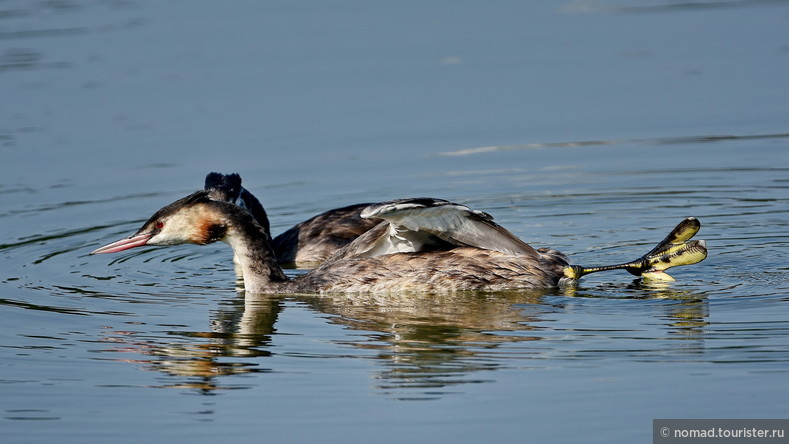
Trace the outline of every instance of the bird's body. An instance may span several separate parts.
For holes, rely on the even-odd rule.
[[[671,266],[695,263],[707,257],[703,241],[686,242],[699,230],[696,218],[686,219],[660,244],[647,255],[630,263],[593,269],[569,265],[565,255],[554,250],[533,248],[493,221],[491,215],[436,198],[403,199],[369,206],[361,212],[362,216],[384,220],[334,254],[317,268],[291,280],[284,274],[265,228],[247,210],[228,202],[212,200],[209,191],[202,190],[158,210],[135,235],[97,249],[93,253],[112,253],[143,245],[206,244],[222,240],[230,245],[241,270],[246,291],[254,293],[392,292],[441,292],[467,290],[506,290],[557,286],[563,282],[576,279],[586,273],[611,269],[625,269],[633,273],[663,275],[663,271]]]
[[[332,292],[437,292],[471,290],[509,290],[529,288],[548,288],[557,286],[564,277],[563,270],[568,261],[560,252],[545,250],[537,260],[527,257],[470,247],[458,247],[447,251],[407,253],[395,253],[369,258],[352,258],[326,263],[312,272],[293,282],[292,290],[309,292],[315,289]]]

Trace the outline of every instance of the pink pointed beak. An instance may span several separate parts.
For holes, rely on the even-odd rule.
[[[90,254],[114,253],[137,247],[146,245],[148,241],[154,234],[148,233],[141,233],[143,234],[138,234],[116,241],[92,251]]]

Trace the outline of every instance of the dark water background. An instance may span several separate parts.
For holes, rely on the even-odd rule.
[[[2,442],[335,442],[515,442],[649,442],[652,418],[786,418],[789,414],[789,235],[789,1],[639,1],[495,2],[22,1],[0,0],[0,411]],[[112,256],[88,257],[93,248],[130,233],[157,208],[201,186],[205,172],[237,172],[268,209],[275,234],[326,208],[407,196],[438,196],[482,209],[532,245],[556,247],[587,266],[640,257],[686,215],[700,217],[711,257],[696,266],[676,269],[674,284],[650,287],[623,273],[591,275],[573,290],[431,296],[246,297],[234,291],[231,253],[226,246],[151,248]]]

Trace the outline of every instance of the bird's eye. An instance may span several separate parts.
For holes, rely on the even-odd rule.
[[[162,229],[164,226],[165,225],[164,222],[160,221],[157,221],[155,225],[156,228],[158,229]]]

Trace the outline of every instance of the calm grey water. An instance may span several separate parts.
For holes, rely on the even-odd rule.
[[[492,2],[22,1],[0,0],[0,440],[11,443],[160,442],[482,442],[650,442],[652,418],[787,418],[789,401],[789,1],[640,1]],[[275,234],[322,210],[351,203],[411,196],[443,197],[481,209],[533,245],[557,247],[585,266],[619,262],[641,256],[685,216],[698,216],[711,256],[699,265],[675,269],[676,282],[662,286],[642,284],[625,273],[593,274],[571,290],[429,296],[314,296],[248,297],[234,290],[231,251],[223,245],[152,248],[115,255],[87,256],[93,248],[134,231],[153,211],[201,186],[204,175],[211,170],[242,173],[245,185],[267,205]]]

